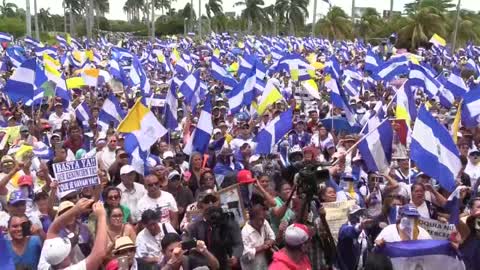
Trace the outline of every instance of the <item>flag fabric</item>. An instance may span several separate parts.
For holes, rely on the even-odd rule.
[[[200,74],[200,70],[196,70],[196,71],[192,73],[185,78],[185,80],[181,81],[179,88],[179,90],[185,98],[185,102],[191,106],[192,108],[196,106],[200,100],[199,95],[201,84]]]
[[[441,85],[434,77],[429,74],[425,68],[419,65],[415,64],[410,64],[409,82],[414,86],[422,87],[427,95],[431,98],[437,96],[440,90]]]
[[[5,54],[12,64],[13,66],[18,67],[24,62],[28,59],[26,57],[24,54],[24,49],[18,46],[14,46],[12,47],[8,47],[6,50],[6,54]]]
[[[11,77],[7,80],[4,91],[10,98],[14,103],[18,102],[22,100],[25,102],[34,97],[35,81],[35,72],[37,64],[35,57],[26,61],[19,67],[15,70]]]
[[[480,122],[480,87],[475,87],[477,88],[472,89],[466,93],[463,97],[461,118],[462,122],[465,127],[476,127]]]
[[[121,108],[120,103],[116,97],[112,94],[110,94],[103,104],[102,108],[99,113],[98,120],[98,125],[102,127],[102,132],[106,132],[112,124],[115,129],[118,125],[126,115],[126,112]]]
[[[231,87],[232,88],[236,86],[238,84],[236,80],[231,76],[229,72],[227,72],[216,57],[212,57],[211,62],[211,74],[213,78],[222,82],[227,86]]]
[[[256,154],[271,154],[274,150],[274,146],[292,129],[293,125],[293,111],[291,108],[286,111],[281,113],[281,114],[271,121],[256,135],[255,140],[257,144],[255,150],[256,148]]]
[[[43,46],[41,42],[31,37],[27,36],[24,40],[25,44],[26,44],[35,48],[37,47],[41,47]]]
[[[309,80],[303,81],[302,80],[301,84],[306,91],[313,97],[316,99],[320,100],[321,98],[319,92],[317,83],[312,79]]]
[[[171,130],[175,130],[178,126],[177,114],[178,110],[178,103],[177,96],[175,91],[176,87],[174,82],[172,81],[165,100],[165,125],[167,129]]]
[[[407,74],[409,73],[409,59],[405,56],[399,56],[401,57],[392,58],[388,61],[378,66],[376,70],[372,73],[372,77],[376,80],[391,81],[396,77],[400,75]]]
[[[444,209],[448,211],[449,215],[449,224],[453,224],[458,225],[460,220],[460,202],[462,201],[461,194],[462,190],[469,189],[465,186],[461,185],[462,186],[457,186],[455,189],[450,195],[447,200],[447,202],[444,207]]]
[[[431,38],[429,41],[431,43],[440,47],[445,47],[446,45],[446,40],[437,34],[435,33]]]
[[[89,121],[92,117],[90,109],[87,103],[88,102],[83,101],[82,103],[78,105],[75,109],[75,114],[77,121],[79,121],[82,125],[85,128],[89,127]]]
[[[403,241],[387,243],[379,250],[379,252],[390,258],[393,266],[393,270],[418,270],[416,269],[431,270],[445,269],[454,270],[464,270],[465,268],[464,264],[458,257],[458,253],[448,240],[413,240],[411,241]]]
[[[277,101],[283,99],[283,96],[275,86],[272,80],[270,80],[272,79],[268,80],[262,95],[257,103],[258,105],[257,112],[262,116],[269,106],[273,104]]]
[[[457,143],[458,139],[458,132],[460,127],[462,107],[463,100],[462,100],[458,103],[457,110],[454,120],[452,124],[452,136],[455,143]]]
[[[382,62],[378,55],[373,52],[373,50],[369,49],[367,52],[365,59],[365,65],[364,69],[367,71],[371,72],[375,71]]]
[[[97,87],[100,70],[95,68],[86,68],[88,69],[83,69],[82,76],[83,79],[86,85],[90,86]]]
[[[396,98],[396,108],[395,113],[397,119],[405,119],[409,127],[411,122],[415,120],[417,112],[416,113],[416,108],[414,96],[411,87],[410,83],[407,79],[397,91]]]
[[[444,189],[451,192],[455,189],[455,180],[462,166],[458,150],[454,142],[447,129],[441,124],[426,110],[424,105],[419,110],[417,118],[415,122],[412,134],[412,141],[410,147],[410,154],[411,158],[421,170],[431,177],[437,180]]]
[[[453,69],[444,85],[446,89],[450,90],[455,97],[460,97],[464,95],[469,89],[466,84],[462,78],[460,74],[460,70],[456,69]]]
[[[36,47],[34,50],[37,57],[42,57],[46,54],[47,55],[56,56],[57,54],[57,49],[53,47],[46,46],[44,47]]]
[[[133,83],[133,85],[138,85],[143,96],[150,96],[152,93],[150,87],[150,83],[145,71],[137,57],[133,57],[132,67],[130,71],[130,78]]]
[[[392,156],[392,150],[393,132],[392,127],[389,120],[385,119],[377,126],[362,138],[362,141],[358,144],[358,148],[365,163],[369,171],[381,172],[390,165],[391,160]],[[368,121],[376,121],[378,124],[378,117],[373,117]],[[371,126],[373,127],[376,125],[372,122]]]
[[[135,138],[137,146],[139,147],[142,152],[149,150],[152,145],[164,135],[168,132],[161,124],[150,109],[142,103],[141,99],[139,98],[123,120],[118,126],[117,131],[123,133],[129,133],[133,135],[131,139]],[[126,140],[125,144],[130,146],[126,151],[133,150],[131,146],[135,143],[127,142]]]
[[[12,42],[13,40],[13,36],[10,34],[2,32],[0,32],[0,42]]]
[[[209,94],[206,99],[199,117],[197,125],[190,138],[184,148],[183,152],[188,155],[195,151],[203,154],[207,151],[208,145],[210,141],[213,130],[212,116],[211,113],[212,108],[211,101],[211,97]]]
[[[343,91],[336,80],[332,78],[326,77],[325,80],[325,87],[330,90],[330,97],[332,105],[343,110],[347,119],[349,123],[352,127],[357,124],[357,121],[355,117],[354,113],[348,104],[346,97]]]

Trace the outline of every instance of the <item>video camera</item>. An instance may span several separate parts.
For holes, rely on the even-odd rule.
[[[297,192],[300,194],[305,194],[306,196],[311,198],[315,195],[319,193],[319,185],[324,183],[328,181],[330,177],[328,167],[331,166],[330,163],[315,163],[311,164],[297,164],[298,173],[295,178],[295,182],[297,186]]]

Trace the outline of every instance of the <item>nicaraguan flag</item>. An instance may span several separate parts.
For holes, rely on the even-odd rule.
[[[195,151],[203,154],[207,151],[213,130],[212,117],[211,112],[212,108],[211,101],[211,96],[207,95],[206,99],[199,117],[198,123],[189,140],[182,151],[188,155]]]
[[[463,97],[462,108],[462,112],[461,117],[463,125],[467,127],[476,127],[480,122],[480,87],[475,87],[477,88],[472,89],[466,93]]]
[[[352,127],[356,124],[357,124],[357,121],[354,113],[348,104],[345,94],[343,93],[343,89],[341,88],[336,80],[332,78],[326,78],[325,87],[327,87],[330,91],[330,97],[331,101],[334,106],[343,110],[344,110],[345,114],[346,117],[349,123]]]
[[[115,59],[119,61],[126,59],[133,59],[133,54],[127,49],[117,47],[113,47],[111,51],[111,55],[113,59]]]
[[[429,73],[425,68],[419,65],[414,64],[410,64],[410,71],[409,76],[411,85],[414,86],[422,87],[427,95],[431,98],[437,96],[440,90],[441,84],[432,76]]]
[[[387,119],[382,122],[375,128],[368,133],[359,144],[358,147],[362,157],[369,171],[377,172],[381,172],[390,165],[392,155],[392,151],[393,131],[390,123]],[[377,122],[379,118],[374,116],[368,121],[373,121]],[[373,122],[371,126],[374,126]]]
[[[397,119],[405,119],[409,127],[411,121],[415,120],[417,113],[414,96],[409,79],[397,90],[396,101],[396,106],[395,113]]]
[[[76,118],[82,125],[85,129],[86,128],[89,126],[89,121],[91,118],[91,112],[87,102],[84,101],[75,108],[75,112]]]
[[[257,144],[255,152],[257,154],[270,154],[274,149],[275,144],[279,142],[292,128],[292,123],[293,113],[292,109],[288,109],[288,110],[282,113],[274,119],[272,120],[261,130],[259,132],[255,138]]]
[[[13,36],[10,34],[2,32],[0,32],[0,42],[12,42],[13,40]]]
[[[178,110],[178,103],[177,96],[175,91],[176,87],[172,79],[171,84],[171,85],[167,93],[167,95],[165,101],[166,106],[165,107],[165,124],[166,128],[170,130],[174,130],[177,129],[178,125],[178,118],[177,114]]]
[[[419,169],[438,181],[441,186],[451,193],[455,188],[455,180],[461,168],[461,163],[458,150],[449,132],[444,126],[437,122],[435,118],[428,112],[424,106],[421,106],[412,132],[412,141],[410,147],[410,154],[411,158],[419,168]]]
[[[437,270],[441,269],[456,270],[464,270],[465,268],[464,264],[458,257],[458,253],[448,240],[415,240],[411,241],[404,241],[388,243],[385,243],[385,246],[378,251],[391,259],[394,270],[416,270],[420,269],[425,270]]]
[[[460,74],[460,70],[458,68],[454,68],[456,69],[453,69],[444,85],[446,89],[450,90],[455,97],[460,97],[464,95],[469,89]]]
[[[26,44],[34,48],[38,47],[42,47],[42,43],[39,41],[31,37],[27,36],[24,40],[25,44]]]
[[[211,60],[211,74],[213,78],[222,82],[227,86],[233,88],[239,83],[233,78],[229,72],[227,72],[220,62],[216,57],[212,57]]]
[[[130,78],[134,86],[139,85],[142,95],[143,96],[149,96],[153,93],[151,93],[150,84],[149,80],[138,58],[134,56],[132,64],[132,67],[130,71]]]
[[[16,103],[22,100],[25,102],[34,97],[35,81],[35,72],[37,64],[35,58],[32,58],[25,61],[21,66],[16,69],[12,75],[7,81],[4,89],[5,93],[9,96],[12,102]]]
[[[44,53],[45,54],[52,56],[57,56],[57,52],[56,48],[47,46],[48,47],[36,47],[34,50],[37,57],[43,57]]]
[[[24,49],[18,46],[14,46],[12,47],[8,47],[6,50],[6,55],[12,64],[14,66],[18,68],[21,64],[27,60],[26,56],[24,54]]]
[[[126,115],[126,112],[122,109],[118,100],[113,94],[110,94],[104,102],[101,110],[100,110],[97,123],[102,127],[101,131],[106,132],[112,124],[115,129],[118,125]]]
[[[373,52],[373,50],[369,49],[367,52],[365,59],[365,66],[364,68],[366,71],[373,72],[382,64],[382,62],[378,55]]]
[[[341,68],[337,58],[333,55],[332,55],[329,60],[326,64],[325,69],[325,73],[330,74],[332,78],[338,80],[342,78],[343,72]]]
[[[184,81],[180,83],[179,90],[183,95],[185,99],[186,104],[189,104],[193,109],[200,101],[200,97],[204,94],[200,93],[202,92],[202,85],[200,77],[200,70],[196,70],[196,71],[187,76]]]
[[[379,80],[390,81],[397,76],[409,73],[409,60],[405,55],[400,57],[392,58],[388,61],[380,65],[372,74],[372,79]]]

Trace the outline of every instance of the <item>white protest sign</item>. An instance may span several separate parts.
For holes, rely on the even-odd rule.
[[[333,237],[337,241],[340,227],[347,222],[348,216],[349,208],[355,204],[355,200],[347,200],[349,201],[338,202],[322,203],[326,213],[326,220],[328,224]]]
[[[456,227],[452,224],[445,223],[437,220],[425,218],[421,217],[419,220],[419,226],[426,230],[431,236],[433,239],[438,240],[445,240],[449,238],[451,233],[455,228]]]
[[[55,179],[59,182],[58,190],[58,194],[60,198],[69,193],[76,190],[80,190],[82,188],[95,185],[100,184],[98,174],[98,168],[96,158],[90,158],[51,164],[53,168]]]
[[[218,194],[220,198],[220,202],[224,211],[227,211],[233,214],[240,227],[243,227],[247,220],[247,213],[244,207],[243,201],[241,195],[238,184],[236,184],[223,189],[218,191]]]

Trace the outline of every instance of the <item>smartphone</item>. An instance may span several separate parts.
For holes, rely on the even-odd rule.
[[[21,224],[22,230],[22,232],[23,236],[27,236],[31,235],[31,223],[32,222],[29,221],[25,222]]]
[[[192,239],[192,240],[183,241],[181,242],[181,246],[182,250],[189,250],[195,248],[197,246],[196,239]]]

